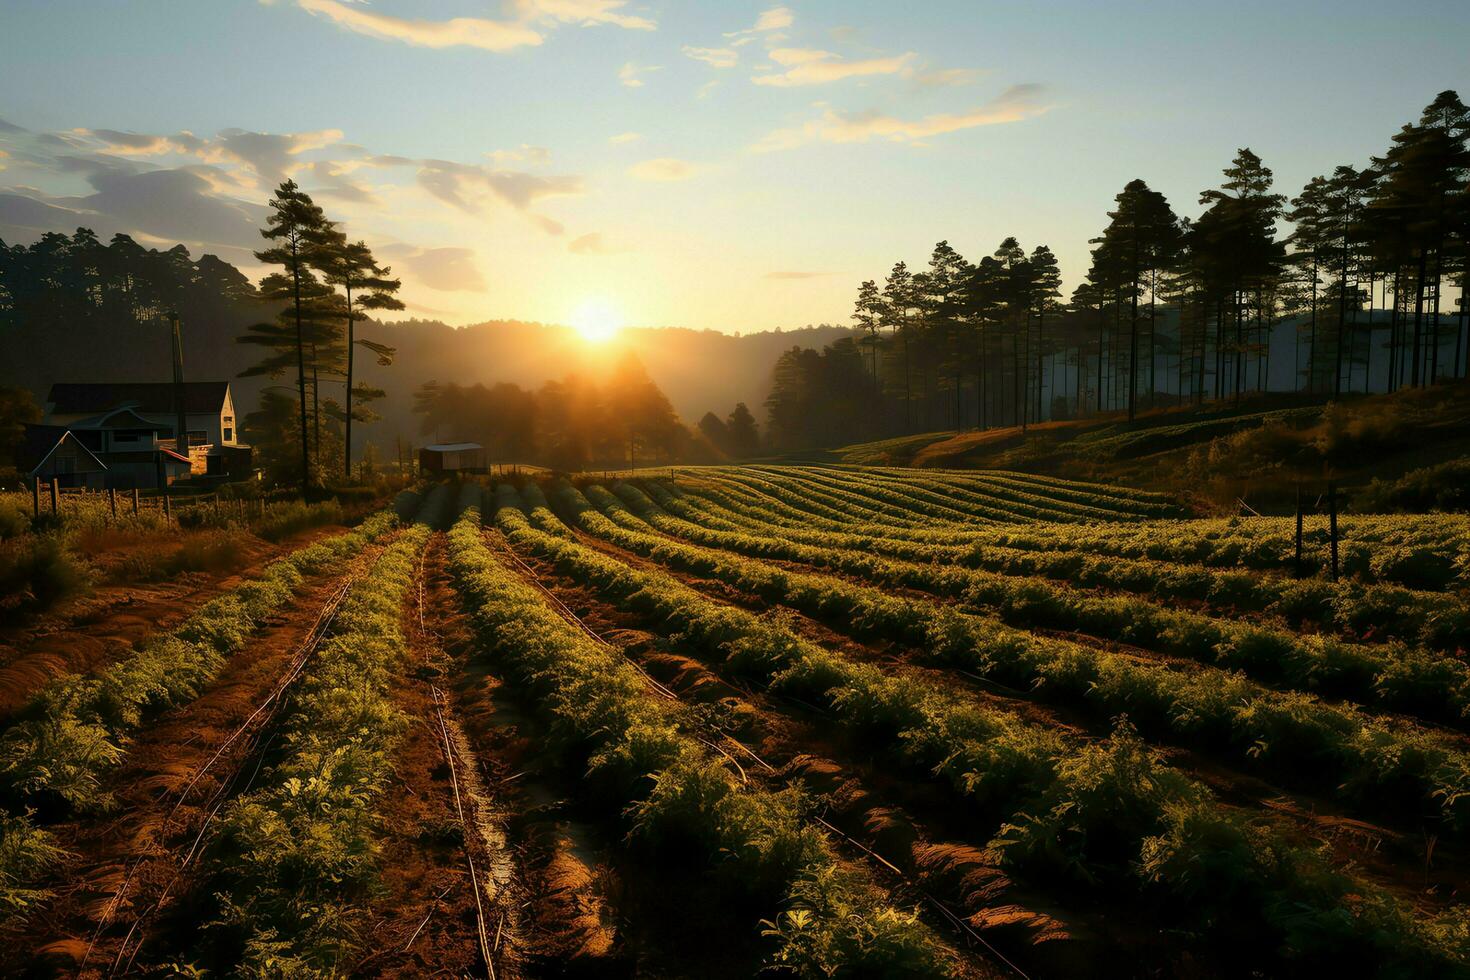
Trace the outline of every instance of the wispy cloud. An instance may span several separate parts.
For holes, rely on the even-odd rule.
[[[649,66],[639,65],[632,61],[625,63],[620,69],[618,75],[621,85],[632,88],[643,87],[645,83],[641,76],[650,72],[661,70],[661,66]]]
[[[526,162],[536,165],[545,165],[550,163],[551,152],[548,148],[524,144],[516,149],[488,151],[485,156],[497,164],[503,164],[513,162]]]
[[[739,59],[739,55],[737,51],[731,48],[713,48],[684,45],[681,49],[684,54],[692,59],[706,63],[715,68],[726,69],[735,67]]]
[[[565,23],[579,23],[585,26],[609,24],[629,29],[651,31],[656,29],[656,23],[648,18],[620,13],[619,9],[626,6],[627,0],[517,0],[516,5],[526,19],[550,19]]]
[[[735,38],[760,33],[781,30],[791,26],[794,22],[794,14],[791,9],[783,6],[776,6],[768,9],[760,14],[754,26],[745,30],[725,33],[725,37]]]
[[[854,60],[846,60],[834,53],[822,50],[797,48],[776,48],[769,52],[770,59],[788,70],[781,72],[754,76],[752,80],[759,85],[785,87],[823,84],[855,77],[898,74],[906,70],[916,55],[912,53],[889,57]]]
[[[1011,86],[990,102],[964,113],[933,114],[916,120],[905,120],[872,111],[855,115],[844,115],[827,108],[820,117],[801,126],[773,131],[750,148],[755,152],[766,152],[790,148],[814,142],[851,143],[880,139],[896,142],[909,142],[970,128],[1017,122],[1040,115],[1051,107],[1045,100],[1045,88],[1037,83]]]
[[[973,83],[986,73],[979,69],[953,68],[924,71],[914,75],[914,79],[919,85],[934,87],[961,86]]]
[[[699,169],[696,165],[681,159],[664,157],[647,160],[636,164],[628,169],[628,174],[639,179],[655,181],[677,181],[687,179],[695,175]]]
[[[458,247],[422,248],[400,243],[379,246],[379,253],[405,268],[422,285],[438,291],[455,291],[484,292],[488,286],[476,263],[476,253],[471,249]]]
[[[296,0],[299,6],[312,14],[323,17],[352,32],[385,40],[394,40],[428,48],[472,47],[494,52],[503,52],[522,47],[541,45],[543,35],[525,23],[472,17],[462,17],[439,21],[401,18],[378,13],[336,0]]]
[[[616,145],[632,143],[642,138],[640,133],[630,131],[617,134],[609,138],[609,142]]]
[[[563,24],[594,26],[606,24],[634,30],[655,30],[657,24],[648,18],[621,12],[628,0],[513,0],[511,8],[517,16],[509,19],[458,17],[441,20],[406,18],[375,12],[352,0],[294,0],[300,8],[356,34],[431,48],[469,47],[498,53],[543,43],[546,31]]]
[[[593,232],[575,238],[568,245],[568,252],[580,255],[609,255],[627,252],[629,249],[609,241],[605,235],[599,232]]]

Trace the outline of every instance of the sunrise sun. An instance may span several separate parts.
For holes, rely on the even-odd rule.
[[[588,300],[579,307],[571,318],[571,325],[586,342],[593,343],[601,343],[611,340],[617,335],[624,325],[622,315],[605,300]]]

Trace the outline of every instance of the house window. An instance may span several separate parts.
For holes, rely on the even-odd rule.
[[[227,424],[223,429],[223,433],[222,438],[224,442],[228,443],[233,441],[233,429]]]

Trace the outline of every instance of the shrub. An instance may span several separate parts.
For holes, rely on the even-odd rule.
[[[1434,466],[1413,470],[1393,480],[1374,479],[1371,484],[1352,498],[1352,510],[1363,513],[1396,513],[1437,511],[1460,512],[1470,511],[1470,459],[1456,459]]]
[[[84,590],[89,582],[87,571],[67,549],[61,537],[53,533],[24,537],[0,547],[0,618],[13,613],[43,609],[64,598]]]
[[[24,919],[35,906],[49,897],[49,891],[32,885],[64,858],[66,853],[53,844],[50,835],[32,825],[29,812],[23,815],[13,815],[0,811],[0,925],[7,925]]]

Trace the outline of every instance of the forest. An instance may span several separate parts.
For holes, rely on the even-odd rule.
[[[1291,198],[1276,188],[1271,168],[1249,149],[1239,150],[1217,185],[1200,192],[1198,216],[1187,218],[1142,179],[1130,180],[1117,195],[1107,226],[1093,240],[1092,265],[1066,300],[1055,255],[1045,244],[1028,251],[1012,236],[974,262],[942,240],[920,270],[898,261],[885,278],[860,284],[852,316],[858,333],[820,351],[789,349],[777,362],[767,406],[769,446],[788,449],[830,446],[917,432],[1013,426],[1113,412],[1135,414],[1161,407],[1230,403],[1269,391],[1294,391],[1319,402],[1355,393],[1388,392],[1469,377],[1466,293],[1470,264],[1470,112],[1454,91],[1443,92],[1394,136],[1381,156],[1313,178]]]

